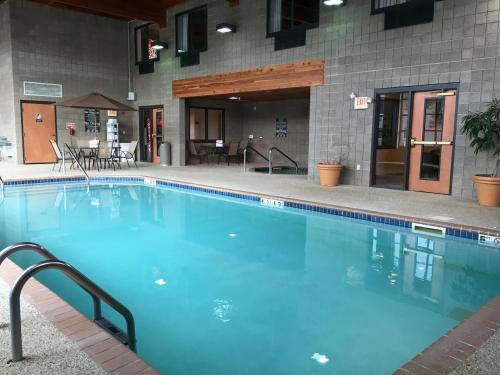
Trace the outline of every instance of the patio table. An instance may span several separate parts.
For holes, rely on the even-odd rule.
[[[85,169],[90,169],[90,157],[95,156],[98,152],[99,147],[83,146],[80,147],[76,146],[72,146],[71,148],[79,158],[81,155],[83,158],[83,164],[82,164]],[[120,166],[121,160],[121,145],[112,146],[113,151],[112,152],[114,157],[118,159]],[[86,159],[88,159],[88,168],[86,165]]]
[[[227,150],[226,146],[221,147],[217,147],[215,144],[211,145],[204,144],[206,145],[203,145],[199,146],[200,149],[205,151],[207,155],[207,160],[209,164],[211,156],[213,158],[217,157],[217,162],[219,165],[220,161],[220,157],[224,155],[224,154]]]

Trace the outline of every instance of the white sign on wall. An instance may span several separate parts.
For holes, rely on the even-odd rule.
[[[371,104],[371,98],[369,97],[355,97],[354,100],[354,109],[358,109],[356,110],[363,109],[368,109],[369,105],[370,102]]]

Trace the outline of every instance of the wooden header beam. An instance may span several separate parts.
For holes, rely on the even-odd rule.
[[[137,20],[148,21],[156,23],[163,27],[166,25],[166,10],[169,8],[186,1],[187,0],[143,0],[139,1],[135,0],[32,0],[36,2],[53,6],[65,8],[77,11],[120,19],[129,20]]]
[[[183,98],[209,96],[250,92],[267,91],[281,89],[318,86],[324,84],[324,60],[310,61],[266,67],[244,71],[200,77],[177,80],[172,82],[173,96],[177,98]]]

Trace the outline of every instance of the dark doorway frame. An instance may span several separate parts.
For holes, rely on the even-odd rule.
[[[457,125],[457,117],[459,105],[459,94],[460,82],[455,83],[420,85],[394,87],[390,88],[379,88],[374,90],[374,97],[375,103],[373,109],[371,159],[370,164],[370,179],[369,186],[372,187],[390,189],[394,190],[393,187],[376,186],[376,178],[375,176],[376,168],[377,133],[379,106],[378,94],[393,94],[408,93],[408,105],[407,134],[405,156],[404,179],[404,187],[400,190],[408,190],[409,166],[410,152],[410,141],[412,128],[413,106],[413,96],[415,92],[420,92],[440,90],[456,90],[457,103],[455,111],[454,136],[454,145],[457,133],[456,129]],[[449,193],[451,196],[453,176],[455,152],[453,152],[451,163],[452,163]]]
[[[165,109],[163,105],[151,105],[149,106],[139,106],[138,108],[139,124],[139,151],[140,149],[139,156],[139,161],[144,162],[153,162],[147,160],[147,155],[144,155],[144,141],[145,141],[143,129],[144,127],[144,121],[143,123],[144,116],[144,112],[148,110],[158,109],[162,109],[164,113],[164,119],[165,117]]]

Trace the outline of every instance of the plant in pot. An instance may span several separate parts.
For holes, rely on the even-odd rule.
[[[341,164],[342,158],[338,157],[330,160],[326,162],[321,162],[317,164],[317,168],[319,172],[320,184],[322,186],[326,186],[330,187],[337,186],[339,182],[341,173],[344,166]]]
[[[495,172],[491,174],[478,174],[474,176],[474,183],[476,187],[479,204],[485,206],[500,206],[500,178],[499,174],[500,152],[500,100],[494,99],[484,111],[471,112],[464,116],[462,130],[467,137],[471,140],[470,144],[474,149],[475,154],[481,152],[492,153],[496,159]]]

